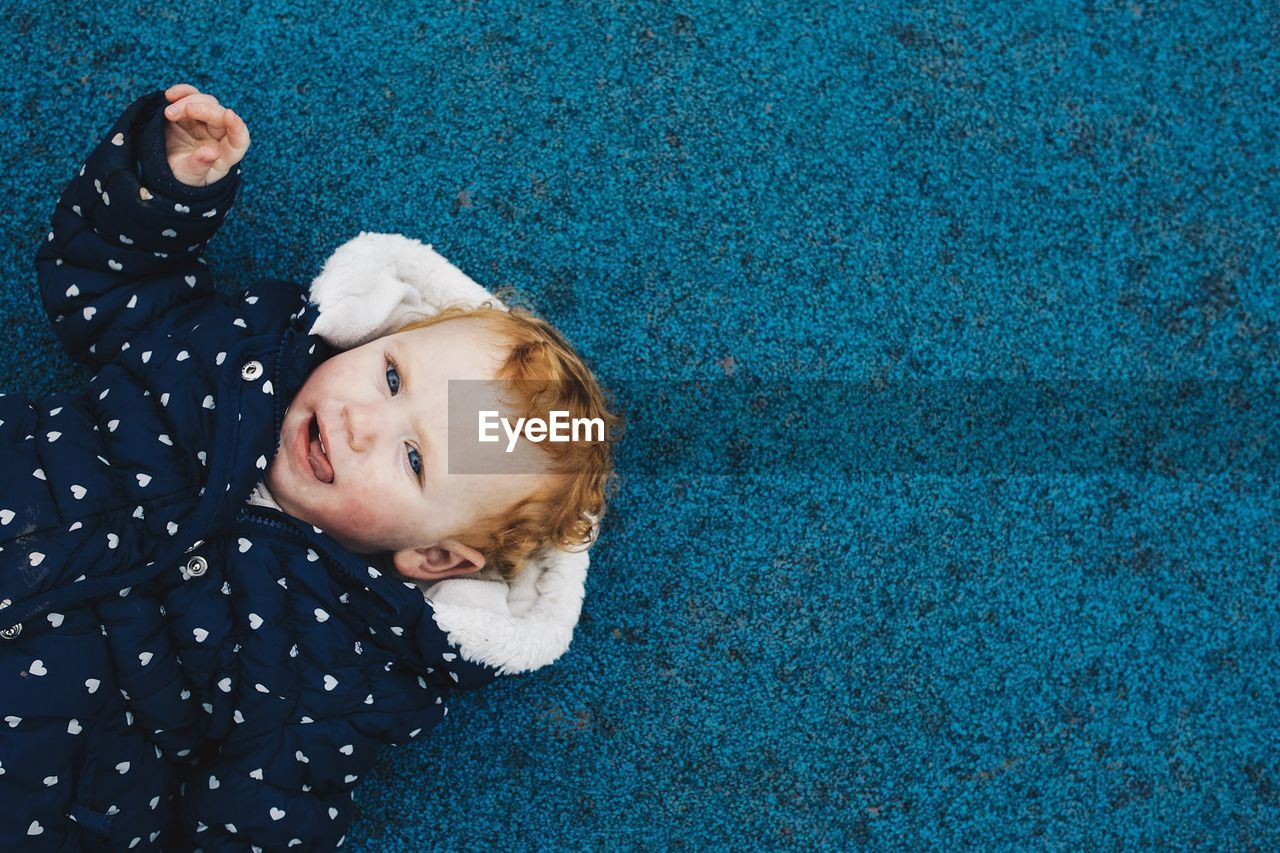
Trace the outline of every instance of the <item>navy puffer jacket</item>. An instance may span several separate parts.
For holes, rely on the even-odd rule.
[[[312,368],[337,350],[312,330],[325,302],[290,282],[263,279],[230,298],[218,292],[200,254],[233,203],[241,170],[206,188],[183,186],[171,175],[164,155],[162,91],[132,103],[64,190],[35,261],[44,304],[67,351],[97,371],[88,387],[37,401],[0,396],[0,803],[0,846],[7,850],[313,848],[339,845],[349,824],[352,791],[384,745],[408,743],[441,722],[449,692],[547,664],[565,650],[580,610],[587,555],[547,551],[511,586],[491,576],[446,580],[424,590],[398,576],[386,556],[353,555],[316,527],[245,501],[276,452],[283,413]],[[330,264],[414,258],[461,277],[427,246],[392,235],[362,235],[335,254]],[[327,324],[341,327],[343,318],[329,310]]]

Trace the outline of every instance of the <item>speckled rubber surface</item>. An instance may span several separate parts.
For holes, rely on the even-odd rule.
[[[122,108],[144,92],[187,81],[242,113],[254,135],[236,208],[206,254],[225,288],[264,274],[309,283],[331,251],[361,230],[400,232],[428,242],[486,287],[515,286],[580,348],[631,420],[618,459],[622,480],[594,556],[583,619],[568,654],[552,667],[459,699],[429,742],[392,752],[360,787],[349,846],[359,850],[776,847],[1276,847],[1280,842],[1280,626],[1274,387],[1278,372],[1278,12],[1274,3],[783,4],[733,3],[198,3],[180,5],[31,3],[0,18],[6,65],[0,97],[5,183],[0,389],[38,395],[86,380],[59,352],[39,308],[32,261],[62,184]],[[1027,388],[1078,392],[1063,403],[1030,404]],[[1094,419],[1115,405],[1131,413],[1109,426]],[[1079,444],[1103,434],[1119,452]],[[728,410],[713,429],[708,400]]]

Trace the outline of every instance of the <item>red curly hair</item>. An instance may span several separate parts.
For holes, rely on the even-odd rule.
[[[518,417],[546,419],[550,411],[568,411],[570,419],[599,419],[605,426],[604,441],[541,442],[537,447],[543,453],[545,484],[512,506],[478,519],[473,527],[457,537],[484,554],[486,568],[494,568],[508,581],[516,577],[532,554],[548,543],[569,551],[592,542],[593,518],[602,519],[606,509],[606,493],[612,494],[617,484],[612,465],[612,449],[625,427],[623,418],[611,410],[612,402],[574,347],[553,326],[523,307],[500,308],[488,301],[477,307],[450,305],[433,315],[404,325],[398,331],[402,332],[466,318],[481,318],[507,350],[494,378],[507,384],[507,403]]]

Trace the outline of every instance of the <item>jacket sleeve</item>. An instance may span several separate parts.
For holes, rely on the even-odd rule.
[[[442,699],[445,692],[427,687],[437,704],[421,705],[421,698],[398,709],[384,709],[291,724],[249,737],[232,738],[222,743],[218,753],[189,770],[181,794],[180,813],[184,842],[210,853],[243,849],[282,850],[294,847],[304,850],[331,849],[342,845],[351,822],[353,792],[357,783],[374,765],[383,747],[406,743],[431,730],[446,714]]]
[[[37,252],[35,262],[42,301],[58,338],[71,356],[97,370],[121,352],[135,336],[176,322],[180,314],[213,295],[213,278],[200,254],[231,207],[239,181],[239,166],[214,184],[199,188],[180,183],[168,167],[164,135],[166,98],[161,90],[138,99],[126,109],[63,190],[52,217],[52,229]]]

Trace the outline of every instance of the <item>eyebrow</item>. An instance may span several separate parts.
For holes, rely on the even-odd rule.
[[[426,433],[422,419],[414,414],[410,414],[420,446],[420,453],[423,458],[423,465],[424,469],[421,484],[421,488],[425,489],[426,484],[427,462],[428,449],[432,447],[431,443],[425,440]],[[405,388],[410,387],[412,378],[407,359],[402,348],[398,342],[391,342],[389,347],[395,357],[395,362],[402,379]]]

